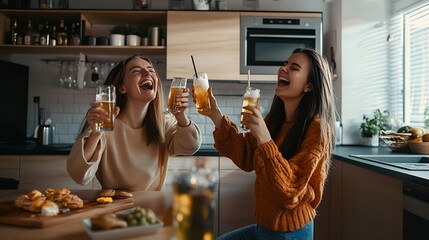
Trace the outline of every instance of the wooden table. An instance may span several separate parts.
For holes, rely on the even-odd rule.
[[[0,224],[0,239],[12,239],[16,240],[23,239],[39,239],[48,240],[50,239],[73,240],[77,239],[82,240],[90,239],[84,230],[80,219],[76,220],[72,220],[62,224],[41,228],[34,228],[22,227]],[[172,226],[172,192],[168,191],[138,191],[133,193],[134,197],[134,205],[152,209],[156,214],[164,223],[164,227],[159,230],[156,235],[149,235],[134,239],[147,240],[171,240],[174,235],[174,232]],[[20,195],[28,192],[29,191],[15,190],[0,190],[0,201],[14,200]],[[88,191],[94,191],[92,190],[73,190],[71,191],[79,196],[79,192]]]

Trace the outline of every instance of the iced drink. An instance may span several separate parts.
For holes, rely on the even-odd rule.
[[[209,86],[208,77],[206,73],[201,73],[197,75],[199,76],[193,76],[193,81],[194,93],[196,101],[196,105],[197,111],[207,110],[210,109],[210,104],[208,94],[208,90]]]
[[[259,89],[248,87],[245,92],[243,98],[243,103],[242,107],[248,106],[252,106],[259,109],[259,103],[260,93],[260,89]],[[245,127],[242,123],[241,128],[247,131],[249,130],[246,125]],[[242,111],[242,112],[253,113],[243,108]],[[241,115],[241,121],[243,121],[244,117],[245,116]]]

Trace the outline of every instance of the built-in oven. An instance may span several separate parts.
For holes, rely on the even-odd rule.
[[[281,66],[295,48],[312,48],[321,53],[322,49],[322,18],[321,14],[312,14],[307,16],[291,15],[291,17],[274,17],[252,16],[241,16],[240,21],[240,37],[241,41],[240,50],[240,74],[245,78],[250,69],[252,76],[268,75],[275,78],[279,66]]]
[[[425,240],[429,239],[429,187],[421,184],[409,181],[404,181],[403,190],[403,240]]]

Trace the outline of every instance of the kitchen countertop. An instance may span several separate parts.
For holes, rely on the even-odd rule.
[[[39,146],[33,141],[28,141],[25,143],[6,143],[0,144],[0,155],[68,155],[73,145],[74,144],[54,144],[43,146]],[[200,150],[193,156],[219,156],[219,154],[212,144],[202,144]]]
[[[404,180],[410,180],[425,185],[429,185],[429,171],[413,171],[366,160],[350,156],[351,155],[409,155],[412,153],[400,153],[392,152],[387,146],[371,147],[351,145],[339,145],[334,149],[333,158],[345,162],[356,165]],[[54,144],[46,146],[37,146],[34,142],[30,141],[24,144],[0,144],[0,155],[68,155],[73,144]],[[221,156],[214,147],[213,144],[202,144],[200,150],[193,156]]]

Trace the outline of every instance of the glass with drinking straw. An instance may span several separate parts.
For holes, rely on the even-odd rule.
[[[198,73],[196,67],[193,56],[191,54],[191,57],[195,74],[193,76],[193,82],[194,94],[196,102],[196,107],[197,111],[207,110],[210,109],[210,103],[208,94],[208,90],[209,86],[208,77],[207,73]]]
[[[258,109],[259,109],[259,107],[260,89],[250,87],[250,70],[248,70],[248,85],[243,96],[243,101],[242,108],[243,106],[242,113],[247,113],[253,114],[252,113],[252,112],[248,110],[244,109],[244,107],[248,106],[252,106]],[[250,131],[250,130],[245,124],[241,124],[241,128],[245,131]],[[244,115],[242,114],[241,117],[241,121],[244,121],[245,119]]]

